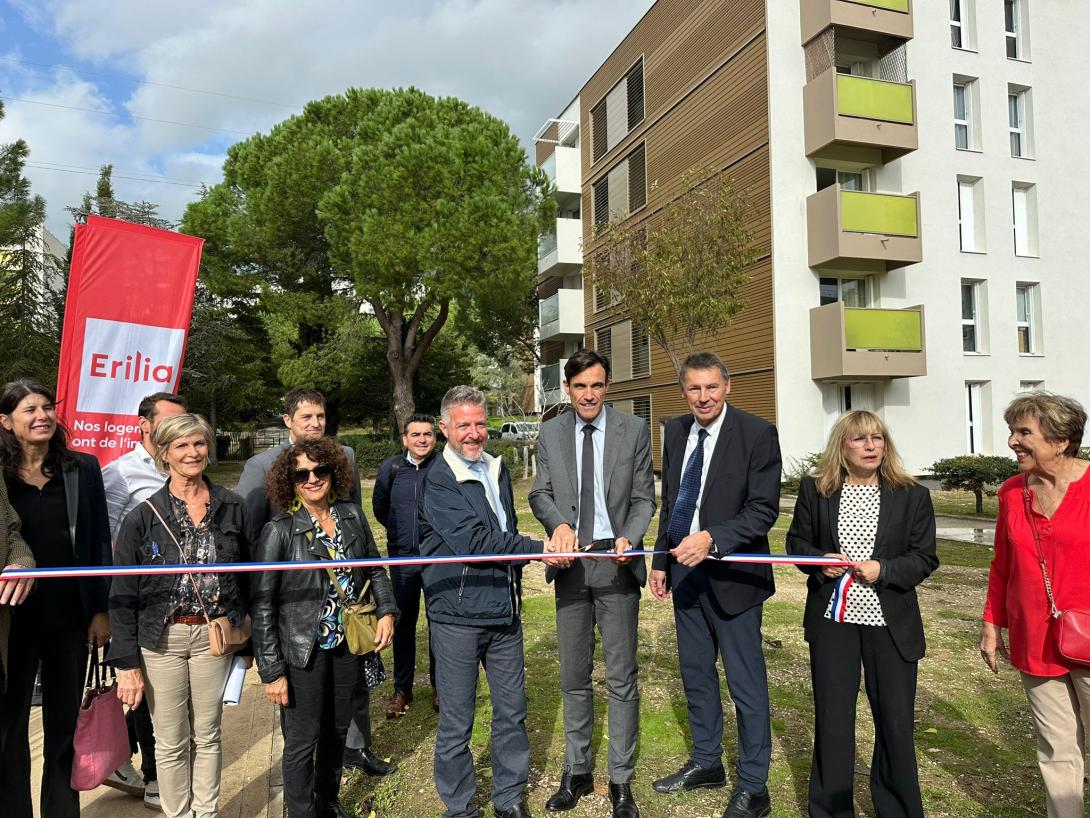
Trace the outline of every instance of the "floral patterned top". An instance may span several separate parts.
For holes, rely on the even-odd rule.
[[[191,575],[197,584],[196,592],[189,574],[178,575],[173,588],[167,616],[179,616],[202,615],[207,608],[207,615],[211,620],[226,614],[220,602],[220,590],[218,573],[199,573]],[[172,515],[180,527],[182,535],[180,543],[186,562],[190,564],[214,564],[216,560],[216,551],[209,500],[206,504],[206,512],[200,524],[195,526],[185,503],[171,492],[169,496]]]
[[[326,650],[338,647],[345,640],[341,598],[333,584],[329,583],[326,598],[323,603],[316,636],[318,647]],[[334,522],[335,530],[334,535],[331,539],[323,529],[319,521],[311,514],[314,536],[317,541],[324,545],[331,559],[336,560],[348,559],[343,547],[342,535],[335,509],[330,508],[330,519]],[[350,600],[355,600],[355,590],[351,569],[334,569],[337,581],[346,598]]]

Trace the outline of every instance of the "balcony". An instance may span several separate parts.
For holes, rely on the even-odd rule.
[[[582,339],[584,334],[584,295],[582,289],[560,289],[553,295],[539,302],[539,341],[573,339]]]
[[[807,220],[808,262],[812,268],[878,273],[920,262],[922,258],[922,245],[918,194],[897,195],[844,190],[838,185],[831,185],[808,197],[806,202]]]
[[[884,164],[918,148],[918,139],[914,83],[891,82],[839,73],[833,67],[808,82],[803,90],[805,145],[807,157],[853,162],[869,165]]]
[[[924,339],[924,318],[922,306],[903,309],[859,308],[846,307],[842,301],[810,309],[811,377],[815,380],[854,381],[879,380],[926,375],[926,351]]]
[[[575,147],[557,146],[541,165],[551,183],[555,186],[557,198],[562,201],[567,198],[573,196],[577,199],[581,197],[581,182],[580,149]]]
[[[556,222],[556,232],[545,236],[539,241],[538,272],[540,278],[569,275],[580,271],[582,264],[582,223],[580,219],[558,218]]]
[[[542,405],[538,407],[541,411],[564,402],[566,398],[562,388],[563,370],[568,359],[564,358],[555,363],[541,366],[539,370],[540,376],[540,397]]]
[[[853,38],[872,41],[885,39],[906,40],[913,38],[913,18],[910,0],[801,0],[801,22],[802,44],[806,44],[817,35],[831,26],[835,26]]]

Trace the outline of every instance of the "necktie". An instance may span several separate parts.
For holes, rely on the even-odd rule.
[[[471,467],[478,475],[480,481],[483,485],[490,503],[499,523],[501,530],[507,531],[507,520],[505,511],[500,500],[498,489],[484,461],[476,461]]]
[[[581,458],[580,490],[578,520],[578,545],[583,546],[591,544],[594,540],[595,501],[594,492],[594,450],[592,437],[596,427],[587,423],[582,429],[583,436]]]
[[[706,429],[699,429],[697,444],[689,459],[682,477],[676,501],[670,512],[670,522],[668,532],[668,539],[671,545],[675,547],[689,534],[700,493],[704,454],[704,443],[708,435]]]

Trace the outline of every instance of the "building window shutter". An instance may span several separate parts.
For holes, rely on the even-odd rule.
[[[631,333],[632,355],[632,378],[650,376],[649,355],[649,335],[633,323]]]
[[[651,421],[651,396],[641,396],[633,398],[632,403],[633,414],[646,422],[650,429]]]
[[[595,343],[596,351],[608,359],[612,357],[612,327],[605,327],[595,331]]]
[[[626,218],[629,214],[629,164],[627,160],[623,160],[610,170],[607,176],[608,191],[608,210],[607,217],[610,222],[620,221]]]
[[[597,161],[608,151],[607,142],[607,131],[608,125],[607,121],[606,100],[602,99],[591,111],[592,152],[592,161]]]
[[[601,227],[609,222],[610,213],[609,204],[609,179],[607,175],[593,184],[594,227],[597,228]]]
[[[629,212],[633,212],[645,206],[647,197],[646,190],[646,177],[645,146],[641,144],[628,157]]]
[[[643,62],[642,57],[629,72],[626,78],[627,94],[627,122],[628,130],[631,131],[643,121],[645,116]]]

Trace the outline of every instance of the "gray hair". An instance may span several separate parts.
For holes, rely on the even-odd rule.
[[[679,370],[679,384],[684,388],[686,375],[689,370],[699,370],[718,369],[722,375],[725,384],[730,380],[730,375],[727,367],[716,353],[706,351],[690,354],[683,362]]]
[[[215,440],[213,431],[207,420],[199,414],[185,413],[165,419],[157,427],[152,440],[155,450],[155,465],[161,472],[167,472],[168,468],[165,459],[165,455],[172,443],[181,438],[197,434],[202,434],[210,452],[214,452]]]
[[[447,391],[443,398],[441,405],[441,417],[445,423],[450,423],[451,411],[455,406],[468,405],[482,406],[487,411],[487,402],[484,393],[475,387],[467,385],[458,385]]]
[[[1036,390],[1016,396],[1004,412],[1004,419],[1010,428],[1027,416],[1036,418],[1043,436],[1051,443],[1067,440],[1067,445],[1063,453],[1071,458],[1078,455],[1088,417],[1085,409],[1078,401],[1072,398],[1042,390]]]

